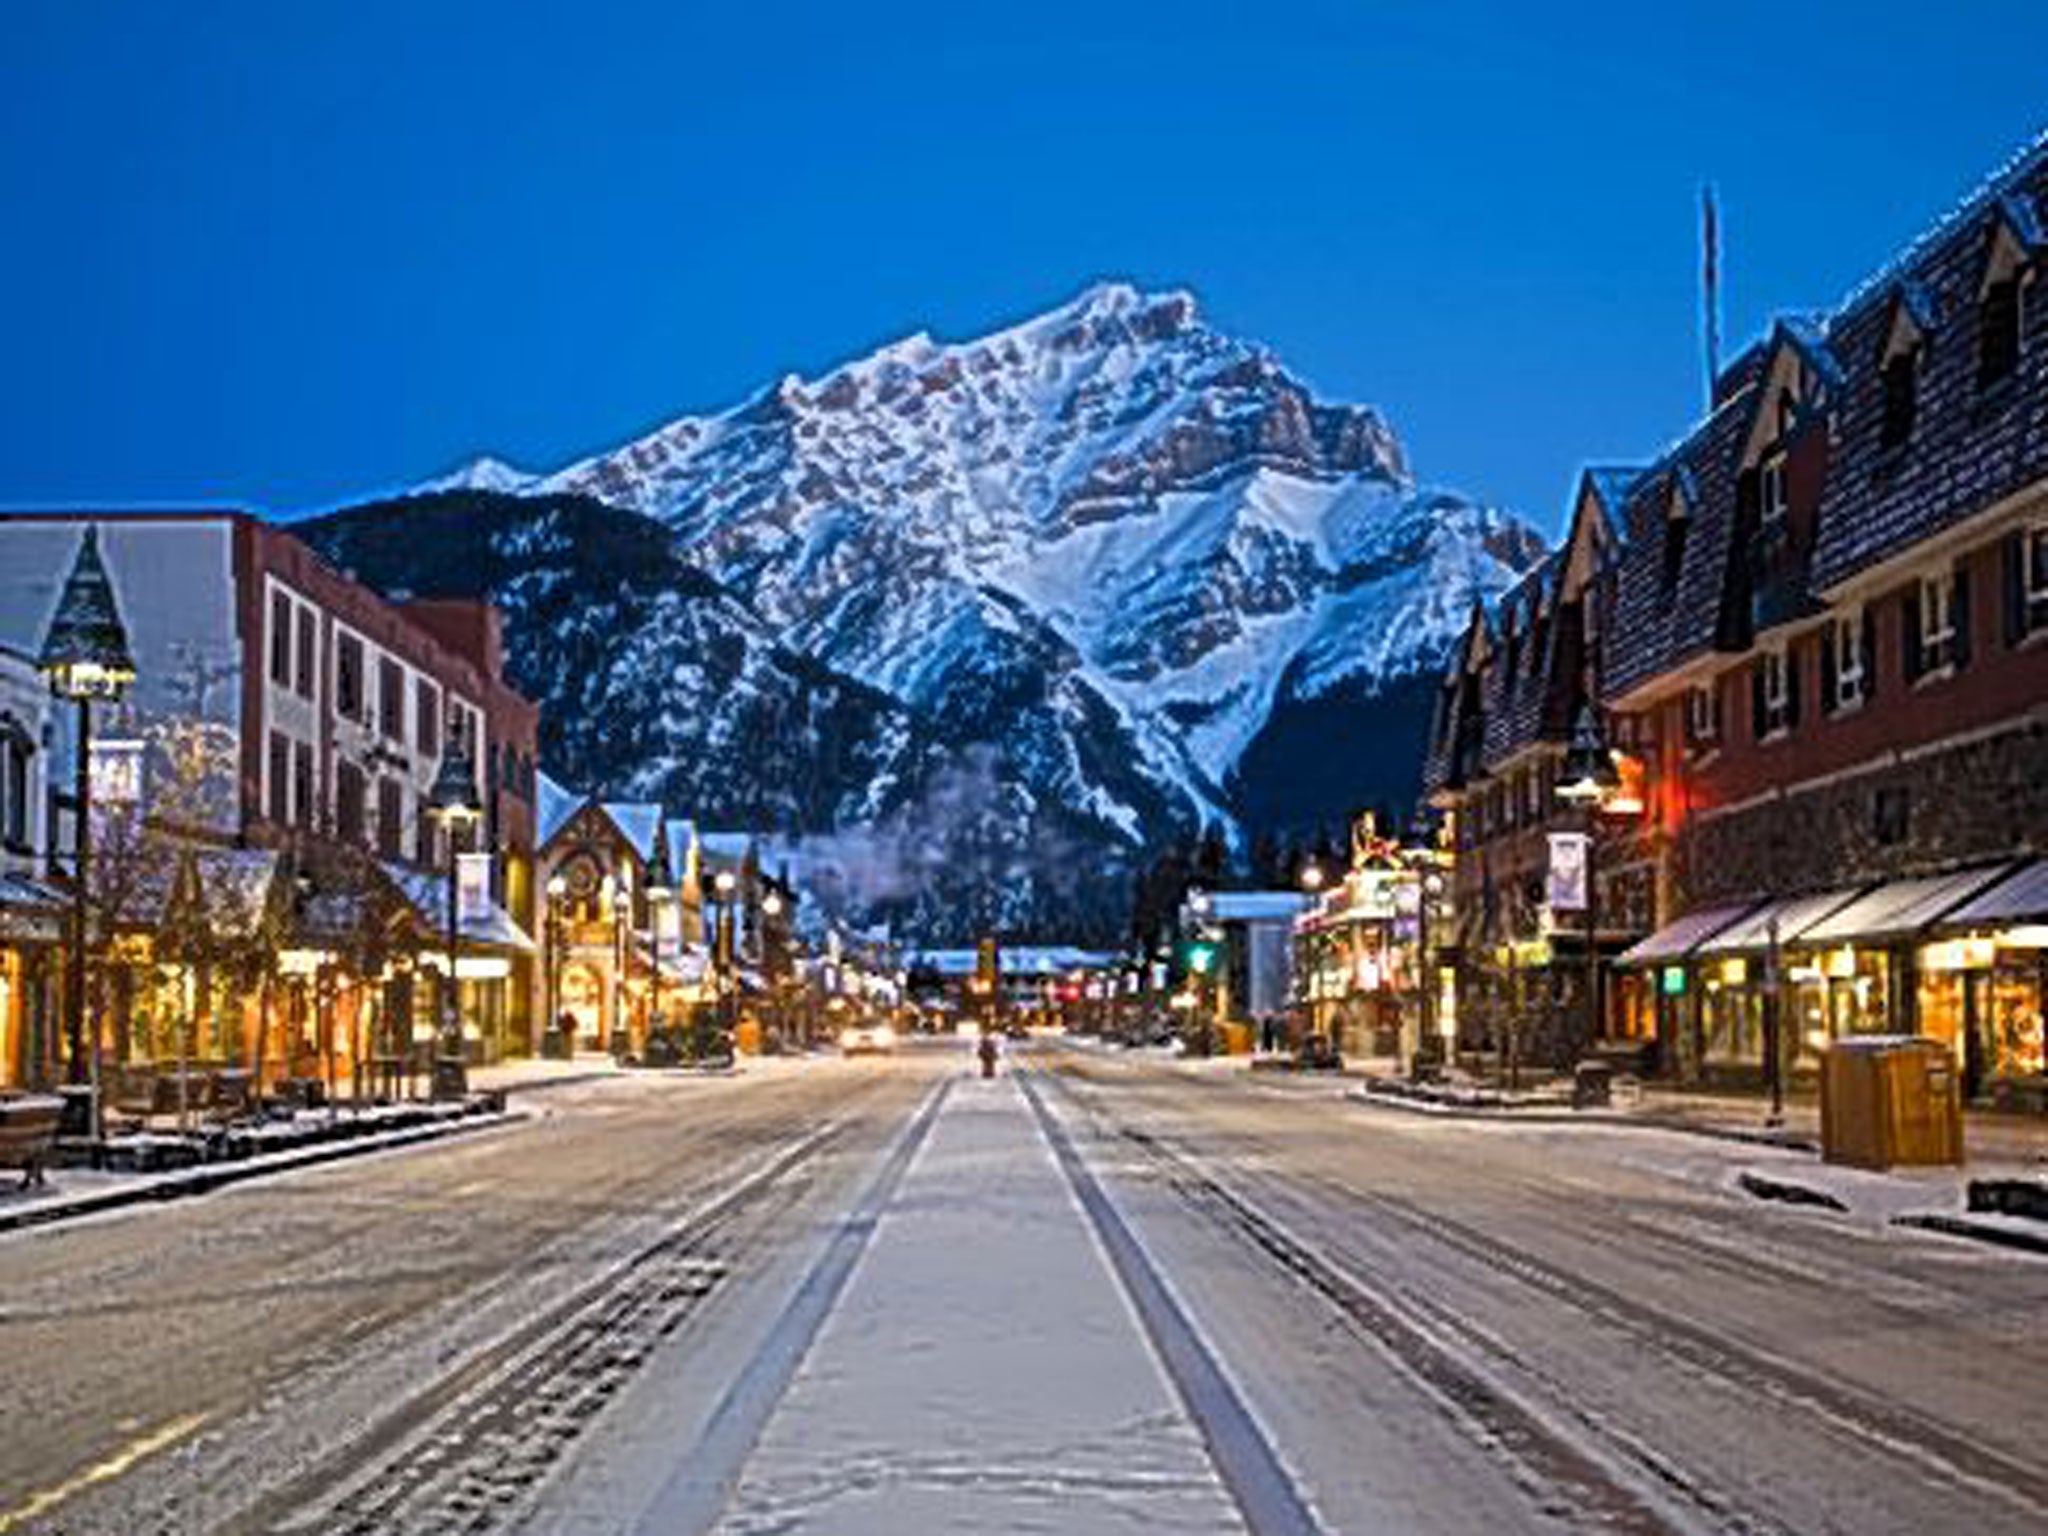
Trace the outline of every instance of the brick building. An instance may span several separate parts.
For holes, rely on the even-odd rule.
[[[1626,782],[1599,820],[1594,866],[1600,949],[1620,961],[1597,1033],[1655,1040],[1667,1071],[1689,1078],[1753,1078],[1763,1069],[1766,999],[1779,1002],[1784,1066],[1809,1067],[1828,1040],[1847,1031],[1911,1028],[1951,1042],[1972,1091],[2018,1093],[2041,1079],[2041,925],[2034,859],[2048,844],[2048,312],[2037,277],[2048,250],[2048,141],[2035,145],[1825,316],[1787,318],[1722,372],[1710,413],[1656,460],[1623,476],[1587,476],[1564,547],[1492,614],[1478,615],[1444,690],[1426,772],[1429,793],[1458,819],[1462,883],[1480,904],[1465,958],[1479,996],[1494,979],[1487,946],[1513,923],[1485,916],[1539,894],[1544,831],[1571,813],[1542,792],[1563,750],[1561,700],[1596,697]],[[1544,697],[1534,726],[1510,676],[1529,672],[1531,647],[1546,652]],[[1556,1031],[1550,1054],[1560,1061],[1588,1044],[1584,1028]],[[1562,921],[1546,922],[1537,901],[1532,924],[1557,956]]]
[[[322,1036],[322,1051],[343,1050],[348,1071],[358,1054],[403,1047],[430,1012],[415,987],[442,989],[447,844],[424,805],[447,742],[460,737],[474,765],[485,816],[461,846],[474,860],[465,870],[457,980],[472,1047],[486,1055],[530,1050],[537,1026],[537,966],[531,940],[538,709],[503,682],[498,616],[482,603],[392,603],[327,565],[286,530],[231,511],[0,515],[0,643],[33,654],[86,525],[95,525],[137,657],[137,681],[121,704],[96,710],[93,774],[131,785],[152,822],[168,822],[197,852],[199,875],[251,883],[251,910],[282,914],[278,936],[313,977],[325,961],[295,920],[325,909],[339,850],[354,850],[408,910],[414,953],[375,984],[346,988],[339,1005],[382,1017],[363,1030],[352,1017]],[[113,963],[96,1011],[116,1063],[160,1053],[159,1015],[198,1007],[206,1026],[202,1055],[258,1061],[267,1074],[303,1067],[313,1023],[311,986],[195,1002],[157,996],[148,965]],[[67,847],[73,734],[61,719],[50,738],[51,844]],[[162,892],[137,915],[138,940],[161,915]]]

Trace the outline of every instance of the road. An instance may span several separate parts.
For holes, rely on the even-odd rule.
[[[203,1198],[0,1239],[0,1532],[527,1531],[1243,1530],[1275,1531],[2036,1532],[2048,1521],[2042,1260],[1747,1200],[1724,1187],[1725,1148],[1667,1132],[1445,1123],[1349,1103],[1331,1085],[1076,1046],[1021,1050],[994,1084],[978,1081],[963,1050],[912,1050],[888,1060],[769,1063],[734,1078],[631,1077],[534,1093],[521,1126],[237,1186]]]

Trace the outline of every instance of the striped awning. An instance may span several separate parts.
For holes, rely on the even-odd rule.
[[[1776,942],[1781,945],[1802,941],[1809,930],[1855,901],[1865,888],[1855,887],[1818,894],[1777,899],[1764,904],[1699,945],[1696,952],[1703,956],[1763,951],[1772,943],[1774,924]]]
[[[2012,868],[2007,863],[1931,878],[1890,882],[1859,897],[1802,933],[1800,942],[1814,945],[1874,941],[1916,934],[1987,888]]]
[[[1945,914],[1941,921],[1943,928],[1988,928],[2008,925],[2048,923],[2048,858],[2027,863],[2008,878],[1986,889],[1963,905]]]
[[[1618,957],[1615,963],[1621,966],[1642,966],[1678,960],[1690,954],[1697,946],[1731,926],[1756,909],[1758,902],[1752,901],[1688,913],[1642,940]]]

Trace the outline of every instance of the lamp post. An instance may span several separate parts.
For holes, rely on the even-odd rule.
[[[1302,980],[1302,995],[1306,1008],[1307,1036],[1322,1034],[1318,1012],[1318,985],[1321,962],[1315,932],[1297,922],[1297,960]],[[1326,882],[1326,876],[1319,862],[1312,858],[1302,867],[1298,877],[1299,888],[1311,898],[1311,908],[1302,918],[1312,922],[1316,919],[1315,904]]]
[[[567,892],[567,879],[559,872],[550,876],[545,884],[544,959],[546,970],[544,990],[547,1012],[542,1038],[551,1053],[565,1058],[570,1055],[570,1043],[559,1029],[562,936],[561,930],[562,908]]]
[[[674,896],[674,880],[665,843],[657,845],[654,861],[647,873],[644,888],[649,907],[651,950],[651,1000],[645,1053],[651,1055],[657,1028],[663,1027],[661,951],[662,939],[662,911]]]
[[[769,1023],[778,1040],[782,1041],[786,1023],[784,1015],[785,959],[784,947],[779,937],[775,953],[771,955],[768,943],[768,924],[780,918],[784,910],[782,895],[772,886],[765,891],[761,904],[763,918],[762,955],[769,991],[770,1018]],[[777,1049],[787,1048],[785,1041]]]
[[[457,829],[475,825],[481,818],[483,807],[464,741],[451,720],[439,769],[429,794],[428,811],[440,828],[447,843],[446,972],[433,1086],[437,1097],[443,1088],[442,1073],[456,1094],[466,1091],[458,968],[459,940]]]
[[[88,890],[91,859],[91,710],[94,699],[118,702],[137,674],[113,585],[98,551],[96,526],[88,525],[46,632],[38,662],[53,695],[77,703],[76,807],[72,928],[67,987],[68,1081],[74,1085],[89,1084],[88,1133],[96,1140],[100,1132],[99,1087],[100,1036],[96,1027],[87,1046],[87,998]]]
[[[714,885],[719,913],[719,928],[716,947],[716,973],[720,998],[720,1019],[729,1043],[736,1039],[736,978],[735,973],[737,953],[736,918],[737,877],[732,870],[720,870],[715,876]]]
[[[1589,1044],[1600,1037],[1604,1016],[1601,1004],[1601,972],[1597,948],[1597,890],[1595,850],[1599,806],[1621,782],[1596,709],[1589,703],[1582,707],[1565,755],[1561,777],[1555,792],[1562,801],[1583,808],[1585,824],[1584,903],[1586,947],[1586,1040]]]

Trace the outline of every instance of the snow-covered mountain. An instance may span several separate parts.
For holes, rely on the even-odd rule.
[[[915,335],[812,380],[789,376],[733,410],[678,419],[621,447],[540,476],[484,459],[442,482],[526,495],[580,495],[666,523],[689,558],[755,612],[787,646],[904,704],[951,742],[993,742],[1034,795],[1054,798],[1126,842],[1208,818],[1233,822],[1247,797],[1237,775],[1278,721],[1338,699],[1369,729],[1375,700],[1414,699],[1413,679],[1436,670],[1475,596],[1499,591],[1541,551],[1537,535],[1510,515],[1416,483],[1395,434],[1373,408],[1320,402],[1267,351],[1206,327],[1188,293],[1147,294],[1112,283],[1014,328],[958,344]],[[1412,701],[1399,722],[1328,750],[1358,755],[1355,800],[1373,799],[1412,779],[1417,743]]]

